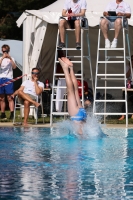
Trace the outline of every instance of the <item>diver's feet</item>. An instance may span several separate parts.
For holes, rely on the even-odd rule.
[[[68,64],[64,62],[61,58],[58,58],[60,64],[64,70],[68,70],[69,66]]]
[[[65,57],[61,57],[61,60],[65,63],[70,67],[73,67],[73,63],[67,58]]]
[[[21,124],[25,127],[28,127],[29,126],[27,122],[23,122],[23,124]]]
[[[118,119],[119,121],[124,120],[124,115],[123,115]]]

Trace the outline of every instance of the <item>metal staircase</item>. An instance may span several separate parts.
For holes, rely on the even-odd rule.
[[[81,70],[81,74],[75,74],[76,78],[81,77],[78,79],[81,79],[82,87],[78,87],[81,88],[82,88],[82,97],[81,102],[82,100],[82,104],[84,107],[84,90],[83,86],[84,66],[84,59],[87,59],[90,69],[90,72],[92,84],[92,89],[93,87],[93,79],[91,61],[90,49],[89,38],[89,31],[88,22],[86,18],[85,19],[85,26],[81,26],[81,49],[78,49],[78,51],[75,47],[73,48],[69,47],[69,39],[71,32],[73,32],[76,30],[74,29],[66,29],[66,36],[65,34],[66,42],[66,48],[61,49],[65,52],[65,56],[69,58],[73,63],[74,65],[78,65],[79,69]],[[58,76],[63,77],[64,77],[64,73],[61,74],[57,73],[56,72],[57,64],[59,63],[58,58],[58,51],[57,47],[59,43],[59,29],[57,35],[56,47],[55,58],[54,67],[53,78],[53,82],[51,98],[51,104],[50,123],[51,127],[53,123],[53,116],[67,116],[68,114],[67,109],[67,105],[65,111],[58,112],[54,111],[54,104],[57,99],[55,99],[55,94],[56,96],[55,90],[56,92],[57,88],[65,88],[66,90],[66,86],[57,86],[55,83],[57,79]],[[84,50],[84,41],[86,37],[88,55],[85,55]],[[67,98],[61,98],[63,99],[58,99],[59,102],[63,101],[66,105],[67,103]],[[68,96],[67,95],[65,91],[64,97]]]
[[[132,73],[132,67],[130,51],[128,24],[125,28],[123,24],[122,28],[123,46],[122,48],[101,48],[101,31],[99,27],[99,31],[98,37],[97,58],[96,68],[95,83],[94,101],[93,106],[93,114],[96,115],[103,115],[104,117],[104,123],[106,123],[106,116],[111,115],[125,115],[126,117],[126,126],[128,126],[128,111],[127,100],[126,75],[126,63],[127,59],[130,63],[131,69],[131,75]],[[115,103],[114,105],[121,102],[125,103],[125,113],[115,112],[107,111],[108,103],[111,103]],[[114,91],[118,92],[118,90],[122,90],[123,88],[125,92],[125,99],[107,99],[107,94],[108,90]],[[115,64],[119,69],[120,65],[123,65],[123,73],[119,74],[112,71],[112,73],[108,73],[108,71],[111,71],[111,67]],[[97,92],[102,91],[100,90],[104,91],[104,99],[97,99],[96,96]],[[115,86],[109,86],[108,82],[114,81],[117,83],[117,82],[121,81],[125,84],[123,85],[116,84]],[[104,53],[105,60],[100,60],[100,56],[103,51]],[[99,109],[98,103],[99,104],[103,103],[103,109]],[[123,56],[117,56],[117,53],[119,53]],[[113,56],[109,54],[114,54],[115,52],[115,56]],[[124,18],[122,17],[121,17],[123,22]],[[101,69],[103,65],[104,65],[103,69],[101,70]],[[100,70],[103,72],[101,73],[99,72]],[[115,29],[110,29],[111,31]]]

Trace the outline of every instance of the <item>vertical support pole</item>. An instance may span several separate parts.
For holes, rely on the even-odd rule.
[[[122,29],[124,30],[122,30],[123,32],[123,41],[124,55],[124,71],[125,77],[124,75],[125,79],[124,77],[125,89],[125,101],[126,115],[126,127],[128,127],[128,112],[127,99],[127,95],[126,82],[126,51],[125,38],[125,30],[124,25]]]
[[[97,59],[96,64],[96,68],[95,81],[95,86],[94,97],[93,110],[93,116],[96,111],[96,101],[95,103],[96,99],[96,95],[97,81],[98,68],[99,62],[98,64],[99,59],[99,55],[100,41],[100,35],[101,31],[99,27],[98,40],[97,53]]]
[[[84,31],[82,27],[81,29],[81,78],[82,92],[82,105],[84,108],[84,71],[83,67],[84,65],[83,52],[84,45],[83,44],[83,37]]]
[[[52,114],[53,110],[53,106],[54,100],[53,102],[54,96],[54,87],[52,87],[51,101],[51,105],[50,120],[50,126],[52,126],[53,116]],[[55,86],[55,77],[57,62],[56,63],[57,60],[57,56],[58,52],[57,54],[57,49],[54,51],[56,51],[55,55],[54,64],[53,79],[53,86]],[[59,30],[58,28],[56,43],[56,48],[57,48],[59,41]]]
[[[91,59],[90,46],[89,36],[88,31],[90,30],[86,30],[87,32],[86,36],[87,36],[88,52],[88,57],[90,69],[91,78],[92,82],[92,87],[93,93],[94,95],[94,84],[93,79],[92,68]]]
[[[107,75],[106,77],[107,71],[107,63],[105,63],[105,86],[104,95],[105,93],[104,100],[105,100],[106,100],[107,88],[106,90],[107,86],[107,79],[106,81]],[[107,107],[107,102],[105,101],[104,104],[104,113],[106,113]],[[107,50],[105,50],[105,61],[109,60],[108,59],[107,54]],[[104,123],[106,123],[106,115],[104,115]]]

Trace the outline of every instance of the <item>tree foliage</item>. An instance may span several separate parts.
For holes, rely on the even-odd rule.
[[[22,27],[20,28],[19,29],[16,25],[16,21],[19,16],[23,12],[26,10],[35,10],[40,9],[47,6],[56,1],[57,0],[21,0],[15,1],[17,0],[0,0],[0,38],[13,39],[23,40],[22,39]]]

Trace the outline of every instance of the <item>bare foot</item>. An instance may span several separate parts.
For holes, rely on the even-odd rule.
[[[59,61],[61,66],[63,67],[61,68],[68,69],[69,67],[69,65],[61,60],[62,59],[58,58]]]
[[[123,115],[117,120],[123,120],[124,119],[124,115]]]
[[[34,103],[35,107],[39,107],[41,104],[37,102]]]
[[[131,119],[133,119],[133,115],[132,114]]]
[[[29,126],[27,122],[23,122],[23,124],[21,124],[25,127],[28,127]]]
[[[65,57],[61,57],[61,60],[65,63],[70,67],[73,67],[73,63],[67,58]]]

